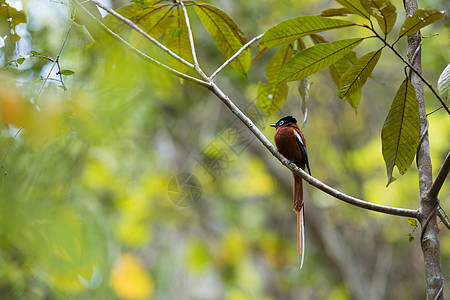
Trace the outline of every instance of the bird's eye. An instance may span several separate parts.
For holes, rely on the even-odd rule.
[[[279,122],[279,126],[280,126],[284,124],[284,121],[283,120]]]

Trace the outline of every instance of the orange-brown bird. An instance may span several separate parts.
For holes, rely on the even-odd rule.
[[[280,153],[297,166],[305,170],[305,166],[311,175],[305,139],[302,132],[297,124],[297,120],[291,116],[286,116],[278,121],[276,124],[269,125],[276,128],[274,139],[276,146]],[[295,174],[294,174],[293,209],[297,216],[297,252],[301,259],[300,269],[302,268],[304,259],[304,250],[305,242],[304,233],[303,186],[301,177]]]

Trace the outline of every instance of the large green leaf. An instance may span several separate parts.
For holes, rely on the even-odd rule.
[[[331,75],[333,81],[338,88],[339,88],[339,86],[340,80],[342,76],[352,65],[349,58],[346,58],[354,51],[352,51],[344,57],[340,59],[333,64],[329,66],[330,75]],[[323,36],[316,34],[311,34],[310,37],[314,44],[329,43]]]
[[[84,25],[86,29],[89,33],[93,39],[99,41],[107,35],[103,28],[99,25],[97,21],[92,18],[92,16],[100,20],[102,18],[101,14],[97,5],[92,2],[84,2],[79,4],[84,8],[80,8],[76,10],[74,18],[74,22],[80,25]]]
[[[213,6],[205,4],[195,4],[195,9],[203,24],[214,40],[219,50],[226,59],[228,59],[242,47],[247,42],[241,30],[231,18],[225,13],[219,9]],[[249,68],[251,63],[251,57],[250,50],[246,49],[235,59],[231,63],[231,65],[243,74],[247,74]]]
[[[263,82],[259,82],[258,85],[257,106],[269,117],[273,117],[275,112],[279,111],[283,105],[286,99],[288,90],[287,84],[280,84],[276,85],[272,84],[267,84]]]
[[[420,136],[420,123],[418,105],[414,89],[408,78],[406,78],[401,85],[395,96],[387,117],[384,123],[381,136],[382,140],[382,153],[386,164],[388,180],[388,185],[396,179],[392,175],[394,166],[396,166],[402,175],[407,171],[413,160],[417,149]]]
[[[382,49],[371,52],[363,56],[350,68],[344,73],[340,81],[339,88],[338,96],[341,98],[349,99],[353,94],[360,90],[367,80],[371,74],[379,59],[381,55]]]
[[[13,49],[14,47],[14,43],[20,41],[20,36],[16,32],[15,28],[18,24],[22,23],[26,23],[27,20],[24,11],[19,11],[14,8],[4,1],[0,1],[0,36],[3,37],[8,34],[8,39],[5,40],[5,43],[11,47],[8,48]]]
[[[264,35],[260,44],[269,47],[274,47],[282,44],[289,43],[301,37],[314,33],[356,25],[355,23],[343,20],[320,17],[321,16],[304,16],[290,19],[289,19],[269,29]]]
[[[171,23],[172,10],[166,5],[154,5],[142,10],[142,5],[132,5],[120,8],[117,12],[129,19],[138,26],[145,32],[152,37],[156,39],[160,38],[166,31]],[[143,49],[153,43],[136,31],[132,30],[129,36],[130,43],[139,48]],[[129,26],[118,20],[113,20],[111,26],[108,25],[112,30],[120,34],[122,32],[127,30]],[[111,23],[111,20],[107,21]]]
[[[280,71],[278,78],[277,83],[287,82],[289,81],[300,80],[322,69],[331,65],[349,53],[354,48],[364,40],[363,38],[355,38],[351,39],[341,40],[330,43],[326,43],[318,44],[299,52],[286,62]]]
[[[336,86],[339,88],[341,79],[343,75],[346,71],[352,67],[352,64],[356,63],[358,59],[354,51],[350,51],[350,52],[340,59],[333,64],[329,66],[329,69],[331,77]],[[355,113],[361,98],[361,93],[362,92],[358,91],[351,96],[345,99],[349,103],[351,107],[355,109]],[[328,43],[328,41],[320,35],[316,34],[312,34],[310,37],[314,44]]]
[[[307,108],[307,102],[309,98],[310,82],[310,77],[307,77],[303,79],[298,81],[298,90],[300,95],[301,101],[301,107],[304,117],[302,126],[305,127],[307,122],[308,109]]]
[[[336,1],[348,9],[353,13],[361,16],[367,19],[371,18],[370,17],[369,14],[363,6],[360,0],[336,0]]]
[[[351,14],[351,11],[347,8],[343,7],[341,8],[332,8],[324,10],[321,12],[320,16],[324,17],[343,16],[350,14]]]
[[[350,62],[346,57],[340,59],[335,63],[329,67],[330,74],[335,85],[339,88],[340,81],[342,77],[343,74],[352,66]]]
[[[359,90],[356,92],[351,96],[345,99],[355,111],[355,113],[357,113],[357,109],[361,99],[361,90]]]
[[[448,93],[450,84],[450,64],[447,65],[447,66],[441,74],[438,80],[437,88],[440,95],[443,99],[445,104],[446,102],[448,97]]]
[[[148,34],[155,38],[161,37],[165,31],[169,23],[169,20],[165,18],[171,15],[171,11],[167,9],[168,5],[154,5],[143,9],[142,5],[136,4],[125,6],[114,11],[133,22]],[[104,17],[104,23],[108,28],[117,33],[120,33],[129,27],[129,26],[111,14]]]
[[[380,27],[385,34],[389,33],[395,24],[397,17],[396,9],[394,5],[388,0],[361,0],[361,2],[370,15],[374,16],[377,20]]]
[[[412,16],[408,16],[402,26],[399,33],[399,37],[406,36],[404,35],[409,35],[419,30],[424,27],[429,25],[439,20],[445,15],[445,11],[440,11],[433,9],[427,10],[421,9],[417,9]]]
[[[286,61],[292,57],[293,53],[293,52],[292,48],[290,44],[284,44],[279,50],[267,64],[265,68],[266,74],[267,83],[272,84],[276,83],[279,73],[282,67],[286,62]]]
[[[193,62],[192,51],[191,49],[188,31],[184,14],[180,6],[174,9],[172,16],[169,18],[171,22],[164,36],[164,45],[178,55],[184,59],[192,63]],[[183,64],[171,56],[167,54],[170,64],[176,69],[184,73],[188,70],[189,67]]]

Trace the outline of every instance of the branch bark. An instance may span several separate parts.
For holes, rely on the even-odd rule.
[[[261,142],[280,162],[309,183],[314,186],[337,199],[362,208],[383,213],[394,215],[414,218],[418,218],[418,211],[409,209],[400,208],[381,205],[369,202],[350,196],[335,189],[329,186],[317,179],[311,176],[287,160],[271,143],[246,115],[242,113],[238,107],[232,102],[226,94],[224,94],[216,84],[212,83],[208,88],[236,115],[253,133]]]
[[[450,171],[450,152],[448,152],[443,164],[442,165],[430,189],[429,193],[429,197],[436,198],[444,182]]]
[[[422,227],[421,240],[421,244],[424,257],[424,263],[426,282],[426,289],[427,299],[443,299],[443,289],[444,283],[442,275],[440,259],[439,229],[437,223],[436,214],[439,203],[437,196],[432,198],[429,192],[432,186],[432,168],[427,125],[428,123],[426,112],[423,86],[423,82],[418,74],[422,73],[421,56],[421,38],[420,31],[408,36],[408,61],[417,72],[411,72],[411,82],[414,88],[418,102],[422,136],[416,158],[417,162],[419,179],[420,197],[419,221]],[[407,15],[412,15],[418,8],[417,0],[405,0],[405,11]]]

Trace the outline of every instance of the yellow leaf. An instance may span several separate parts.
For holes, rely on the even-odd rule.
[[[117,296],[122,299],[151,299],[154,292],[154,284],[151,276],[138,260],[132,254],[123,254],[115,266],[111,274],[110,283]]]

